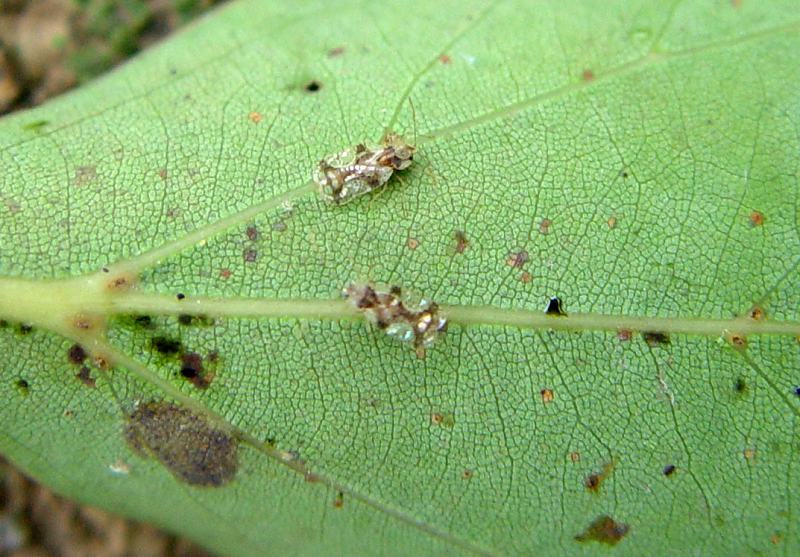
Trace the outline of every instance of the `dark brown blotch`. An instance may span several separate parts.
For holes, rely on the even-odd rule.
[[[90,368],[84,365],[83,365],[75,376],[78,379],[86,386],[93,389],[96,385],[96,381],[92,376],[91,378]]]
[[[197,352],[186,352],[181,358],[181,362],[180,375],[192,383],[197,389],[204,389],[208,388],[213,380],[214,374],[206,371],[203,366],[203,358]]]
[[[168,356],[174,355],[182,350],[182,345],[180,341],[162,336],[156,336],[151,339],[151,346],[158,352],[163,355]]]
[[[140,405],[128,416],[124,436],[131,448],[143,456],[156,458],[178,479],[191,485],[213,487],[223,486],[233,480],[238,468],[238,439],[229,433],[211,424],[207,418],[175,404],[163,401],[151,401]]]
[[[71,346],[68,351],[68,359],[72,364],[77,365],[81,365],[87,357],[87,354],[85,350],[81,345],[76,343]]]
[[[614,520],[613,518],[607,515],[603,515],[594,520],[583,532],[575,536],[575,540],[579,542],[595,541],[609,545],[615,545],[627,535],[630,529],[628,525]]]
[[[642,333],[645,341],[648,345],[652,347],[661,346],[665,346],[670,344],[670,338],[668,334],[663,332],[653,331],[646,331]]]
[[[455,249],[456,253],[463,254],[466,250],[469,245],[469,242],[464,231],[460,230],[456,230],[454,234],[455,244]]]

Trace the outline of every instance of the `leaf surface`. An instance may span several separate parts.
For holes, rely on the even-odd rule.
[[[71,497],[181,532],[223,555],[448,555],[457,554],[556,555],[613,551],[621,555],[794,554],[800,552],[797,521],[800,258],[798,166],[800,143],[800,10],[795,2],[570,2],[307,3],[250,1],[232,4],[108,76],[70,95],[0,122],[0,211],[0,354],[0,450],[31,474]],[[338,208],[316,199],[310,178],[321,157],[382,137],[390,129],[417,143],[416,162],[375,193]],[[400,286],[443,304],[451,327],[424,355],[370,327],[339,296],[344,285],[365,280]],[[565,317],[545,314],[552,297],[559,297]]]

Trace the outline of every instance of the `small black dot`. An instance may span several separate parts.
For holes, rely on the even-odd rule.
[[[559,297],[552,297],[549,302],[545,312],[547,315],[560,316],[566,316],[566,314],[562,308],[562,303]]]
[[[795,386],[793,389],[793,391],[794,395],[800,397],[800,386]]]
[[[669,476],[674,473],[676,469],[675,465],[669,464],[665,466],[664,467],[662,471],[663,475],[668,476]]]
[[[18,328],[19,332],[24,335],[26,335],[30,333],[33,329],[34,328],[30,325],[26,324],[20,324]]]
[[[321,89],[322,85],[321,83],[315,80],[310,81],[305,87],[305,91],[313,93],[318,91]]]
[[[185,294],[181,293],[177,293],[176,297],[178,300],[182,300],[186,298]]]
[[[186,314],[182,314],[178,316],[178,320],[179,324],[184,325],[191,325],[193,320],[193,316]]]
[[[29,388],[29,384],[27,380],[23,379],[19,379],[16,383],[17,387],[21,389],[26,390]]]
[[[734,387],[737,393],[744,393],[747,389],[747,385],[743,378],[738,378],[735,383]]]

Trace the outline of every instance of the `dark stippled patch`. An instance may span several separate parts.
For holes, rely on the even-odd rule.
[[[213,425],[205,417],[173,403],[162,401],[151,401],[139,405],[128,417],[125,429],[125,439],[135,451],[144,456],[156,458],[179,479],[191,485],[217,487],[227,484],[235,477],[238,467],[238,439]]]
[[[629,525],[615,521],[611,516],[603,515],[594,520],[583,532],[575,536],[575,540],[580,542],[595,541],[610,545],[616,545],[630,530]]]

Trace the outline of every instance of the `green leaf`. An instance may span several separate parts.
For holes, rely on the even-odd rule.
[[[628,555],[798,554],[799,293],[800,11],[796,2],[572,2],[421,2],[341,3],[247,2],[231,5],[105,78],[36,110],[1,121],[0,319],[1,450],[30,474],[71,497],[180,532],[224,555],[435,555],[469,554],[548,555],[615,552]],[[315,197],[311,178],[320,158],[381,137],[389,129],[417,143],[416,159],[378,191],[338,207]],[[451,327],[419,358],[413,347],[383,334],[339,296],[343,286],[368,280],[413,291],[439,303]]]

